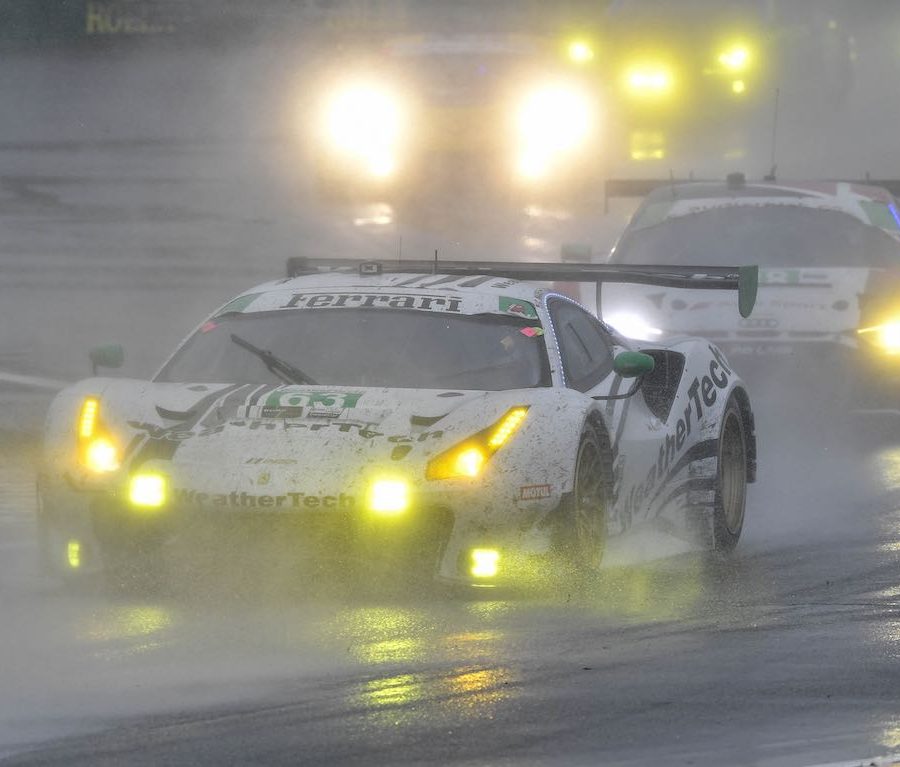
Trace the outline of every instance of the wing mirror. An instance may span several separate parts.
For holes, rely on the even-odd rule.
[[[97,369],[101,367],[112,368],[120,368],[124,362],[124,350],[121,345],[115,344],[92,348],[89,353],[89,357],[92,365],[92,374],[97,376]]]
[[[624,399],[632,396],[640,389],[644,375],[653,371],[655,367],[655,361],[653,357],[645,353],[633,351],[620,352],[614,359],[613,364],[614,372],[624,378],[631,378],[635,379],[628,391],[622,394],[593,396],[593,400],[604,400]]]
[[[613,371],[624,378],[634,378],[652,372],[655,366],[655,361],[653,357],[645,353],[634,351],[624,351],[615,356],[613,367]]]

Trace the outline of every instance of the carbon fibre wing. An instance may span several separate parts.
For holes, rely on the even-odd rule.
[[[724,267],[716,266],[620,265],[585,263],[486,261],[446,261],[410,260],[378,262],[349,259],[288,258],[287,270],[288,278],[326,271],[353,271],[361,275],[387,273],[413,273],[470,276],[489,276],[535,282],[625,283],[687,289],[733,290],[738,292],[738,305],[741,316],[748,318],[755,304],[758,287],[758,266]]]

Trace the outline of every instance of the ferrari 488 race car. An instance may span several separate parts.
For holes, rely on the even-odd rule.
[[[669,183],[658,181],[619,182],[612,190],[622,194],[653,190],[636,211],[610,256],[610,263],[624,265],[667,263],[681,265],[711,263],[738,264],[749,258],[760,265],[760,295],[752,317],[736,318],[725,303],[693,291],[676,292],[628,286],[607,286],[597,293],[604,317],[620,331],[637,338],[652,339],[688,333],[709,337],[733,359],[752,356],[754,367],[769,359],[780,365],[790,360],[813,378],[834,383],[856,379],[853,396],[881,403],[887,395],[896,408],[896,395],[890,393],[900,376],[900,215],[890,191],[873,184],[869,185],[845,182],[746,182],[741,174],[732,174],[726,182]]]
[[[562,561],[589,570],[598,566],[608,539],[648,522],[714,550],[729,551],[736,545],[743,526],[746,484],[755,480],[756,446],[750,398],[740,378],[719,349],[698,337],[642,346],[620,335],[571,299],[520,280],[635,280],[651,284],[739,290],[741,311],[749,314],[755,295],[755,269],[622,268],[589,264],[442,263],[433,275],[430,264],[291,260],[290,277],[253,288],[216,311],[183,342],[151,381],[94,377],[59,392],[49,411],[39,482],[39,531],[46,562],[64,576],[103,569],[119,578],[157,566],[167,545],[202,531],[230,526],[276,529],[296,542],[292,555],[362,564],[386,560],[401,571],[463,584],[504,582],[530,563]],[[111,362],[108,351],[94,354],[95,363]]]

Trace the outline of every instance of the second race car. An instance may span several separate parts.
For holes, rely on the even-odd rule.
[[[766,360],[792,360],[812,378],[833,383],[835,388],[853,380],[859,384],[852,394],[865,402],[897,405],[893,390],[900,377],[900,307],[896,299],[900,278],[900,216],[892,193],[875,183],[771,181],[749,182],[740,174],[732,174],[727,181],[678,183],[646,180],[611,182],[612,192],[634,193],[654,188],[636,211],[610,256],[610,262],[621,266],[660,263],[685,266],[709,263],[744,263],[748,258],[760,264],[760,295],[753,317],[735,318],[728,305],[705,293],[664,291],[639,287],[606,285],[598,296],[605,317],[619,330],[647,340],[695,332],[713,340],[733,358],[752,358],[754,367]]]

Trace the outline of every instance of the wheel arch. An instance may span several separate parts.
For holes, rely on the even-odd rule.
[[[757,441],[755,429],[755,421],[748,393],[743,386],[737,386],[732,391],[731,396],[737,404],[740,412],[745,435],[747,455],[747,483],[756,482],[757,472]]]

